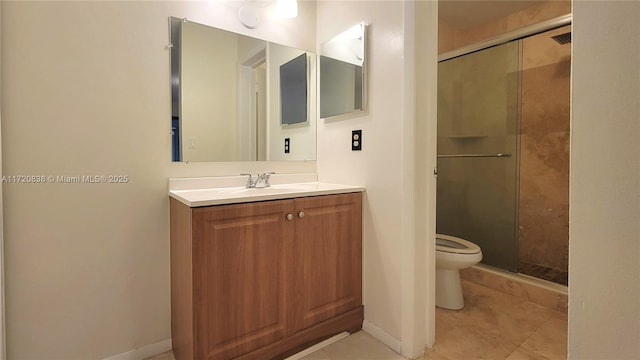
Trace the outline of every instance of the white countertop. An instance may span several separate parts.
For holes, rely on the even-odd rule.
[[[286,175],[280,177],[273,175],[275,184],[265,188],[252,188],[248,189],[243,186],[225,186],[217,187],[216,184],[229,185],[237,184],[235,177],[213,178],[179,179],[170,179],[169,186],[169,196],[190,207],[197,207],[271,200],[294,198],[312,196],[360,192],[366,190],[361,186],[356,186],[326,183],[314,181],[291,183],[284,183]],[[309,180],[315,178],[308,176],[304,177],[296,176],[292,177],[288,176],[289,180]],[[246,177],[238,177],[241,181],[245,181]]]

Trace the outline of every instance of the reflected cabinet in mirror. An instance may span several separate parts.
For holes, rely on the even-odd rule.
[[[251,161],[316,160],[316,55],[309,52],[241,35],[185,20],[171,17],[170,21],[171,33],[172,119],[172,161]]]
[[[359,23],[334,37],[320,46],[320,118],[327,118],[365,110],[366,104],[366,62],[365,58],[366,50],[366,27],[365,23]]]

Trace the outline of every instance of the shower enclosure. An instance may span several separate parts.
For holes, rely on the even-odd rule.
[[[513,272],[518,272],[567,285],[568,249],[568,187],[569,147],[570,25],[441,61],[438,70],[438,169],[437,192],[437,232],[467,239],[479,245],[483,253],[483,264]]]

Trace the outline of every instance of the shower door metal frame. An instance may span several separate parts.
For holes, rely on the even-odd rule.
[[[571,24],[572,22],[572,14],[567,14],[512,31],[487,39],[487,40],[472,44],[438,55],[438,62],[444,61],[499,45],[512,41],[517,40]]]
[[[515,182],[515,209],[514,213],[515,235],[515,254],[513,255],[515,259],[515,273],[520,273],[520,206],[519,208],[520,200],[521,168],[521,144],[523,116],[523,64],[524,52],[523,37],[511,41],[518,41],[518,51],[519,69],[517,77],[517,104],[516,143]],[[532,36],[535,34],[531,34],[527,36]]]
[[[517,122],[516,127],[517,131],[516,142],[516,150],[515,154],[500,153],[494,154],[467,154],[437,155],[438,158],[461,157],[508,157],[513,156],[517,157],[516,163],[515,188],[515,200],[518,205],[520,201],[520,172],[521,163],[520,159],[521,149],[522,105],[522,83],[523,39],[529,37],[572,24],[572,14],[567,14],[503,34],[441,54],[438,57],[438,63],[484,50],[492,47],[499,46],[514,41],[518,41],[518,51],[519,69],[517,79]],[[514,214],[514,221],[516,234],[515,243],[515,250],[516,267],[515,272],[519,273],[519,210],[517,205]]]

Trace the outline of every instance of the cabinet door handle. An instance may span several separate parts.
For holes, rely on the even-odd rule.
[[[305,215],[303,211],[300,211],[298,214],[299,218],[303,218]]]
[[[291,221],[293,218],[293,214],[290,213],[286,215],[287,220]]]

